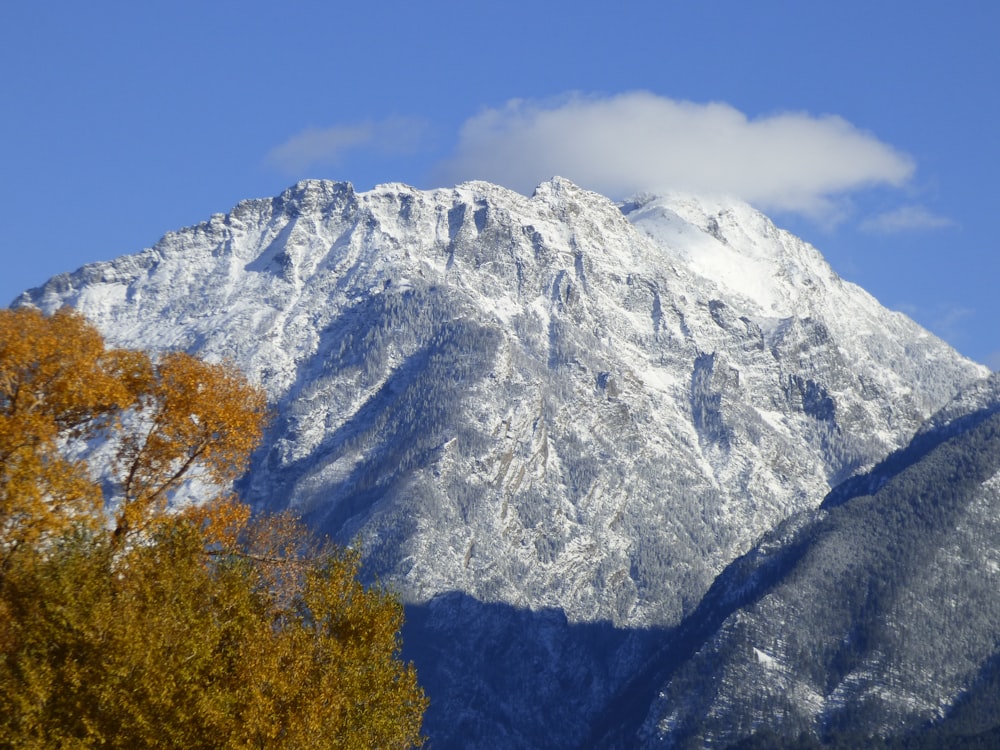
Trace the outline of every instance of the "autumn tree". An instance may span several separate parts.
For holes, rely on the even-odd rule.
[[[67,308],[49,317],[33,310],[0,310],[0,747],[223,748],[405,748],[421,744],[420,723],[426,703],[412,667],[399,659],[402,606],[384,590],[359,583],[357,552],[318,542],[294,519],[282,516],[256,519],[228,490],[261,436],[266,412],[264,395],[230,367],[209,364],[179,352],[154,358],[140,352],[107,348],[93,326]],[[178,502],[184,489],[199,493],[198,503]]]

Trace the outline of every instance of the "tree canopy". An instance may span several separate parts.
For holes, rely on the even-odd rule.
[[[294,519],[284,516],[257,518],[229,490],[261,437],[267,413],[265,395],[229,366],[206,363],[180,352],[158,356],[106,347],[101,335],[80,316],[66,308],[49,317],[31,309],[0,310],[0,747],[299,748],[406,748],[421,744],[420,726],[426,703],[412,667],[399,659],[402,605],[384,589],[359,583],[359,553],[316,540]],[[198,502],[176,502],[183,488],[198,495]]]

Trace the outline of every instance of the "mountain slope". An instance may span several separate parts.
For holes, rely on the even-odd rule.
[[[347,183],[302,182],[274,199],[248,201],[195,227],[168,234],[151,250],[61,276],[17,300],[49,310],[71,303],[95,322],[113,344],[191,351],[210,358],[230,358],[267,388],[279,414],[242,489],[258,507],[293,508],[343,541],[362,539],[369,571],[396,587],[413,607],[427,607],[426,633],[448,632],[449,602],[467,601],[558,613],[568,626],[597,622],[663,637],[691,613],[718,573],[783,518],[814,507],[832,486],[905,444],[926,417],[986,371],[833,273],[817,252],[746,205],[681,196],[645,197],[623,207],[557,178],[527,198],[485,182],[426,192],[395,184],[358,194]],[[651,648],[643,636],[603,655],[599,644],[575,667],[539,657],[532,680],[558,680],[566,669],[593,675],[613,654],[630,653],[593,694],[599,704],[620,689]],[[468,714],[473,725],[490,726],[532,708],[524,696],[466,706],[454,689],[437,702]],[[462,648],[472,653],[490,638],[487,627],[461,634]],[[418,665],[433,683],[434,660]]]
[[[934,417],[912,442],[862,477],[831,493],[821,511],[806,514],[776,531],[758,548],[721,575],[715,588],[744,597],[699,650],[670,678],[644,727],[646,747],[697,747],[734,741],[764,727],[792,739],[804,731],[818,737],[906,735],[953,712],[969,714],[963,703],[978,705],[979,722],[962,719],[962,731],[984,732],[995,728],[997,645],[1000,641],[1000,606],[995,595],[1000,576],[1000,515],[1000,378],[994,376],[964,393]],[[993,724],[983,723],[985,706],[992,706]]]

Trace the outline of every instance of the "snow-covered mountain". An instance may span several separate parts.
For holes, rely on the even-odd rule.
[[[304,181],[273,199],[247,201],[194,227],[168,234],[152,249],[55,278],[15,301],[51,310],[68,303],[88,315],[114,344],[157,349],[182,348],[212,359],[229,358],[267,388],[278,415],[242,489],[258,508],[293,508],[341,540],[362,539],[370,571],[400,591],[413,613],[406,638],[433,700],[429,723],[435,746],[573,746],[594,735],[593,717],[654,677],[637,673],[699,602],[719,572],[785,518],[817,507],[832,487],[905,445],[923,422],[959,390],[988,374],[899,313],[889,312],[864,291],[836,276],[817,251],[742,202],[649,195],[622,206],[556,178],[526,197],[484,182],[425,192],[394,183],[360,194],[344,183]],[[508,660],[501,670],[484,653]]]
[[[790,742],[804,732],[817,737],[905,735],[938,724],[920,747],[954,747],[958,736],[989,732],[967,746],[995,747],[998,738],[1000,603],[995,594],[1000,583],[1000,376],[995,375],[965,391],[924,426],[909,446],[829,495],[821,508],[790,518],[720,576],[700,607],[704,615],[699,649],[662,670],[668,674],[640,733],[643,748],[723,746],[764,727]]]

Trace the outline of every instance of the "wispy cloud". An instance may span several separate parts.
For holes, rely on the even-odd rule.
[[[869,232],[883,234],[892,234],[910,231],[920,231],[947,228],[955,225],[954,221],[946,217],[935,214],[922,206],[916,205],[909,205],[875,215],[865,220],[861,225],[861,229]]]
[[[971,322],[976,316],[976,310],[964,304],[945,302],[940,302],[930,306],[907,303],[897,303],[892,306],[916,321],[939,337],[948,341],[953,342],[965,339]]]
[[[440,178],[449,182],[467,179],[489,179],[525,193],[555,174],[617,198],[643,190],[685,190],[734,194],[768,210],[799,212],[817,218],[829,218],[835,212],[837,196],[874,185],[903,186],[912,176],[915,168],[912,159],[840,117],[790,112],[752,119],[728,104],[679,101],[644,92],[634,92],[608,97],[572,95],[555,102],[512,100],[501,108],[487,110],[465,122],[454,155],[441,166]]]
[[[373,137],[373,128],[369,123],[361,125],[331,127],[322,129],[310,128],[297,134],[279,146],[270,151],[266,158],[267,163],[285,173],[296,173],[315,165],[336,165],[348,151],[370,143]]]
[[[974,316],[975,310],[966,306],[958,304],[938,305],[936,312],[936,316],[932,323],[932,327],[942,336],[949,339],[957,338],[960,330],[968,318]]]
[[[416,118],[394,117],[375,122],[371,121],[323,128],[307,128],[273,149],[267,154],[265,161],[272,167],[286,174],[296,174],[317,166],[336,166],[351,152],[364,149],[390,155],[410,153],[418,149],[428,130],[427,122]]]

